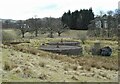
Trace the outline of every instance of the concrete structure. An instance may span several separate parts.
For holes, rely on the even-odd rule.
[[[76,42],[75,41],[71,42],[56,42],[46,43],[49,45],[62,45],[75,46],[79,46],[80,44],[80,42]]]
[[[49,51],[50,52],[62,54],[69,55],[83,55],[82,51],[83,52],[82,46],[81,48],[80,43],[81,42],[73,41],[65,41],[64,43],[62,39],[61,42],[55,42],[47,43],[47,45],[44,45],[40,46],[40,50]]]
[[[82,47],[76,46],[72,46],[62,45],[56,46],[58,45],[42,45],[40,48],[40,50],[48,51],[49,52],[61,54],[70,55],[82,55],[82,50],[83,52]]]

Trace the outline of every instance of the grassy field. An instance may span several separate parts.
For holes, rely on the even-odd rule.
[[[98,39],[89,39],[87,36],[83,45],[80,39],[82,38],[78,37],[79,36],[86,36],[86,31],[79,31],[71,30],[62,34],[61,37],[58,37],[55,33],[54,38],[48,38],[46,34],[45,35],[41,35],[40,33],[39,37],[31,38],[31,35],[27,33],[26,34],[26,38],[22,39],[20,39],[20,38],[16,40],[26,41],[30,41],[30,43],[23,43],[15,45],[5,45],[3,44],[1,45],[2,49],[2,58],[3,66],[2,64],[3,70],[3,81],[44,81],[42,82],[48,81],[55,82],[59,81],[62,82],[66,81],[71,82],[85,82],[90,81],[94,82],[97,81],[101,82],[108,81],[119,81],[117,80],[118,78],[118,48],[117,41],[105,40],[100,40],[101,45],[102,47],[107,45],[111,47],[113,50],[112,56],[110,57],[93,56],[90,51],[90,50],[96,41],[98,41]],[[79,41],[81,44],[79,44],[83,47],[84,51],[82,56],[78,55],[79,56],[71,56],[55,54],[48,52],[42,51],[37,48],[39,48],[41,44],[56,41],[60,41],[62,38],[64,41],[68,40],[75,41]],[[15,30],[4,30],[9,32]],[[13,31],[12,34],[14,34]],[[30,38],[32,39],[27,39]]]

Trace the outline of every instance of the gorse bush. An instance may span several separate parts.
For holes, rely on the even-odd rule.
[[[10,42],[14,40],[17,40],[19,37],[18,33],[16,31],[12,30],[3,30],[2,33],[2,41],[5,42]]]

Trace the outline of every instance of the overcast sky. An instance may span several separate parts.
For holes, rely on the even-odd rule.
[[[99,10],[100,12],[101,10],[105,12],[109,10],[113,10],[118,8],[118,1],[120,1],[120,0],[0,0],[0,18],[7,19],[17,19],[15,20],[22,19],[27,19],[35,16],[36,14],[37,16],[37,17],[41,18],[46,17],[61,17],[63,13],[68,11],[69,10],[73,11],[83,9],[87,9],[91,7],[92,7],[95,14],[99,14]]]

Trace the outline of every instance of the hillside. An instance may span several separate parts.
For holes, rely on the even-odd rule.
[[[102,46],[109,45],[113,50],[112,56],[111,57],[107,57],[95,56],[91,55],[90,49],[96,41],[96,40],[92,39],[94,40],[87,39],[85,40],[85,44],[82,44],[81,40],[77,38],[76,38],[79,33],[82,35],[86,34],[86,31],[77,31],[71,30],[73,31],[68,31],[62,34],[62,36],[60,37],[55,36],[55,38],[47,38],[44,34],[44,37],[42,37],[42,35],[36,38],[27,39],[27,38],[15,40],[18,41],[30,41],[30,43],[10,44],[5,45],[3,44],[1,45],[2,51],[2,63],[3,71],[2,69],[3,75],[2,80],[5,81],[11,81],[9,82],[18,81],[16,82],[21,81],[28,82],[32,81],[39,82],[106,82],[104,81],[111,82],[117,82],[118,76],[118,60],[117,47],[118,49],[117,41],[105,40],[100,40]],[[62,37],[63,40],[79,41],[83,48],[84,49],[83,56],[80,55],[76,56],[71,56],[56,54],[39,50],[37,49],[39,48],[41,44],[56,41],[60,41]],[[13,31],[12,34],[14,34]]]

